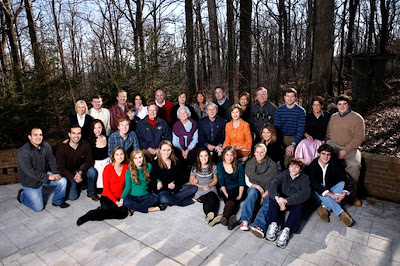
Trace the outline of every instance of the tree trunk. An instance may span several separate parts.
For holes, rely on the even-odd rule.
[[[315,0],[315,10],[316,14],[315,19],[314,44],[314,48],[311,89],[311,95],[324,95],[327,93],[333,97],[332,84],[332,64],[334,33],[334,16],[335,0]]]
[[[345,62],[345,66],[346,72],[347,74],[351,73],[351,59],[349,56],[353,51],[354,42],[353,41],[354,24],[355,20],[356,12],[358,8],[359,2],[359,0],[349,0],[349,20],[347,37],[345,55],[346,53]]]
[[[340,29],[340,51],[339,58],[340,60],[338,70],[338,83],[337,87],[338,91],[338,94],[341,94],[341,92],[344,92],[344,88],[342,80],[343,74],[343,67],[345,55],[344,54],[344,42],[345,28],[346,16],[347,4],[347,0],[345,0],[343,4],[342,21]]]
[[[215,0],[207,0],[208,5],[209,23],[210,40],[211,46],[211,86],[214,87],[220,84],[221,81],[220,76],[220,58],[219,47],[218,26],[217,21],[216,4]]]
[[[375,0],[370,0],[370,14],[368,24],[368,35],[367,40],[368,38],[367,47],[367,53],[375,52],[373,50],[373,45],[372,41],[375,28],[374,25],[375,21],[374,20],[375,16],[376,8]]]
[[[4,98],[6,96],[8,87],[7,84],[9,80],[8,73],[8,69],[7,67],[8,63],[8,59],[6,51],[6,47],[7,37],[5,30],[6,28],[6,24],[5,17],[3,9],[0,8],[0,30],[1,34],[0,43],[0,63],[1,83],[2,94]]]
[[[192,0],[185,0],[185,7],[186,29],[186,70],[188,99],[192,99],[196,91],[195,72],[194,58],[193,35],[193,4]]]
[[[239,88],[240,92],[247,91],[251,91],[251,77],[252,73],[251,68],[251,52],[252,44],[251,39],[252,35],[251,28],[252,0],[241,0],[240,3],[240,49],[239,74],[240,72],[239,81]]]
[[[31,0],[24,0],[25,8],[27,17],[29,33],[31,42],[33,55],[36,69],[41,69],[42,67],[42,55],[44,58],[45,54],[41,52],[41,48],[36,33],[36,27],[33,12]]]
[[[380,7],[381,17],[382,23],[380,32],[379,49],[379,53],[384,54],[386,53],[386,47],[388,39],[388,18],[389,20],[388,8],[386,5],[386,1],[384,0],[380,0]]]
[[[235,54],[234,33],[235,32],[234,25],[234,13],[233,0],[227,0],[227,25],[228,53],[227,59],[228,63],[227,70],[228,88],[233,90],[234,86],[235,66]]]

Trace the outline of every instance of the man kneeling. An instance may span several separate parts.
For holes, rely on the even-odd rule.
[[[309,175],[312,187],[315,191],[317,196],[320,200],[321,204],[317,211],[318,214],[323,221],[329,222],[329,212],[332,211],[336,216],[340,217],[346,226],[351,226],[353,222],[352,218],[342,209],[341,204],[346,196],[353,192],[353,184],[351,183],[349,178],[346,178],[346,173],[342,166],[331,158],[334,149],[329,144],[324,144],[319,147],[318,151],[319,157],[313,160],[313,161],[309,166]]]

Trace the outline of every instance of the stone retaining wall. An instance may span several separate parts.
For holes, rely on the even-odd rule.
[[[392,158],[387,156],[368,153],[363,152],[362,155],[365,167],[364,184],[367,194],[380,198],[400,203],[400,158]],[[17,149],[12,149],[10,150],[4,150],[0,151],[0,185],[12,184],[18,182],[17,157],[16,159]]]

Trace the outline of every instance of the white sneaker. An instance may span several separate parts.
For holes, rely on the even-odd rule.
[[[290,235],[289,231],[288,231],[284,229],[285,230],[282,230],[280,235],[276,243],[277,246],[281,248],[285,248],[287,246]]]
[[[277,237],[277,233],[279,232],[279,228],[277,224],[273,223],[271,223],[268,228],[267,232],[266,239],[270,241],[275,241]]]

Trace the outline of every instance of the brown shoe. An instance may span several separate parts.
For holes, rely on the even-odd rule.
[[[351,217],[344,211],[338,216],[342,219],[342,220],[344,224],[348,227],[350,227],[352,225],[353,221]]]
[[[356,197],[354,197],[353,201],[353,205],[358,207],[362,206],[362,202]]]
[[[90,197],[93,201],[98,201],[100,199],[98,195],[96,194]]]
[[[321,205],[320,205],[317,211],[317,213],[322,221],[326,222],[330,222],[329,215],[329,213],[326,208],[325,208]]]

